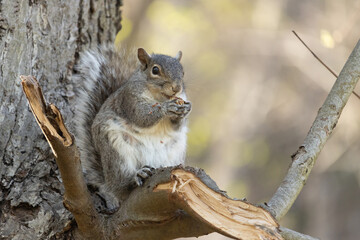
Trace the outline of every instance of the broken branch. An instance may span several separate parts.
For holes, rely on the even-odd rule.
[[[95,239],[101,237],[101,232],[99,228],[100,224],[100,216],[96,211],[82,174],[79,154],[72,135],[68,131],[64,124],[60,111],[53,105],[48,105],[43,97],[41,88],[35,77],[31,76],[20,76],[23,89],[29,102],[30,107],[33,114],[48,142],[55,156],[56,162],[60,171],[65,189],[64,198],[64,206],[73,213],[80,232],[82,236]]]

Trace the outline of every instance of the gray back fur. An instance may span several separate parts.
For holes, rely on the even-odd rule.
[[[104,181],[102,171],[101,161],[99,155],[95,150],[91,134],[91,127],[94,119],[99,110],[108,97],[120,87],[124,82],[129,79],[133,72],[138,68],[140,64],[137,58],[136,49],[116,51],[111,47],[108,46],[85,52],[80,59],[80,63],[75,67],[78,74],[74,75],[75,82],[82,87],[77,91],[78,95],[76,103],[75,121],[76,137],[78,147],[79,147],[83,169],[89,182],[94,182],[98,183]],[[92,174],[86,174],[88,172]]]

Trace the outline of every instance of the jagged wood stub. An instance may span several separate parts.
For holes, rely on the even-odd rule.
[[[69,133],[64,123],[63,119],[59,110],[52,104],[48,105],[43,96],[41,88],[35,77],[31,76],[20,76],[22,86],[29,103],[32,112],[38,124],[46,138],[53,152],[62,177],[65,190],[63,203],[65,207],[73,213],[81,236],[91,238],[100,239],[102,234],[99,216],[94,207],[84,179],[82,173],[79,155],[73,136]]]
[[[184,210],[190,213],[200,221],[208,224],[218,232],[230,237],[238,239],[283,239],[279,233],[278,229],[279,225],[269,213],[261,207],[257,207],[247,202],[239,200],[233,200],[228,198],[220,193],[213,190],[207,186],[197,177],[191,172],[180,169],[176,169],[172,171],[171,182],[161,184],[155,187],[153,191],[167,191],[171,200],[181,205]]]

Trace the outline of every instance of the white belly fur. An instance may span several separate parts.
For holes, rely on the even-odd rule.
[[[107,130],[109,139],[118,153],[125,162],[117,162],[117,168],[127,175],[133,175],[140,167],[147,165],[155,168],[173,166],[184,163],[186,148],[186,140],[187,126],[182,126],[179,130],[174,131],[169,122],[169,120],[163,120],[151,128],[143,129],[136,129],[139,133],[135,133],[125,124],[118,124],[124,121],[119,117],[118,121],[110,120],[107,123]],[[132,139],[132,143],[125,141],[123,135],[125,134]]]

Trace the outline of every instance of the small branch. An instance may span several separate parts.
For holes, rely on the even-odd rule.
[[[311,50],[303,40],[299,37],[297,33],[294,30],[292,31],[293,33],[300,41],[310,52],[325,68],[335,76],[335,78],[338,78],[338,75],[329,67]],[[360,96],[354,91],[352,91],[353,94],[359,99],[360,99]]]
[[[267,204],[269,210],[277,220],[280,220],[289,210],[305,184],[319,154],[336,125],[341,113],[347,102],[360,77],[360,41],[359,41],[353,51],[346,63],[323,105],[319,110],[316,118],[310,130],[303,143],[292,157],[292,162],[287,174],[274,195]]]
[[[310,52],[323,66],[337,78],[338,77],[336,73],[335,75],[335,72],[330,68],[315,54],[307,45],[298,35],[294,30],[292,31],[293,33],[300,41]]]
[[[80,232],[82,236],[95,239],[101,239],[101,232],[99,228],[100,224],[100,216],[96,211],[91,199],[90,193],[89,193],[82,173],[79,154],[75,144],[73,136],[69,133],[65,126],[60,111],[53,105],[47,105],[42,94],[41,88],[35,77],[29,76],[19,76],[22,81],[23,90],[26,95],[35,118],[47,140],[55,156],[57,164],[59,168],[65,189],[64,200],[64,206],[73,213]]]

